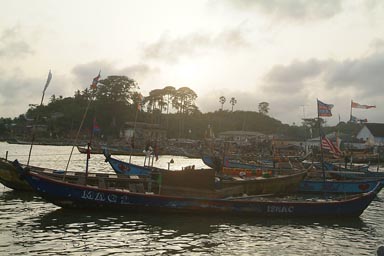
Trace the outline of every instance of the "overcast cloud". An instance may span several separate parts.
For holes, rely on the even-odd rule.
[[[286,123],[300,123],[302,117],[316,116],[316,99],[335,105],[333,117],[327,118],[328,124],[335,124],[338,120],[347,121],[350,113],[350,103],[352,99],[359,103],[377,105],[376,109],[354,111],[358,117],[367,118],[371,122],[384,122],[382,96],[384,49],[384,2],[372,0],[321,0],[317,1],[291,0],[242,0],[150,1],[112,1],[96,0],[91,2],[70,0],[63,2],[45,0],[30,2],[20,0],[10,1],[0,0],[0,109],[0,117],[15,117],[26,112],[29,104],[38,104],[49,69],[53,74],[53,79],[47,91],[45,105],[51,95],[72,97],[75,91],[87,88],[100,70],[102,78],[112,75],[125,75],[137,81],[143,93],[170,85],[175,87],[188,86],[198,94],[197,105],[202,112],[214,111],[220,108],[219,97],[224,95],[227,99],[224,109],[232,109],[228,99],[234,96],[237,100],[234,110],[258,110],[258,103],[265,101],[270,103],[270,115]]]

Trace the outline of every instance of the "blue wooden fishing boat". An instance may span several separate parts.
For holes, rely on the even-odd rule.
[[[19,165],[17,168],[27,181],[39,195],[48,201],[58,206],[65,208],[95,209],[99,210],[103,209],[110,212],[115,210],[126,211],[173,212],[217,214],[248,214],[254,216],[265,216],[318,217],[356,217],[362,214],[376,196],[382,184],[378,183],[375,189],[367,193],[345,197],[341,199],[303,200],[296,200],[291,198],[281,199],[276,199],[264,197],[222,198],[222,199],[202,197],[186,196],[182,196],[176,193],[171,195],[160,195],[157,190],[152,187],[145,186],[142,191],[130,191],[127,186],[119,187],[117,179],[104,180],[103,186],[97,186],[80,183],[72,183],[61,179],[53,179],[41,173],[34,172],[32,169],[24,169]]]
[[[115,155],[125,155],[140,156],[144,156],[147,154],[141,150],[134,148],[123,147],[111,146],[94,146],[90,149],[90,153],[93,154],[102,154],[103,149],[106,148]],[[86,154],[88,149],[86,148],[88,147],[78,146],[77,147],[78,151],[81,153]]]
[[[326,175],[336,179],[351,179],[372,178],[378,178],[376,179],[382,178],[384,179],[384,172],[374,172],[369,170],[369,164],[359,165],[354,164],[345,166],[346,165],[340,164],[332,163],[324,161],[324,167],[321,163],[317,162],[311,163],[313,162],[303,162],[304,166],[308,166],[311,165],[315,166],[319,170],[324,169]]]
[[[384,182],[384,175],[380,173],[371,172],[367,170],[368,165],[361,166],[354,169],[356,171],[345,171],[333,170],[337,167],[334,164],[325,162],[326,174],[332,177],[337,177],[337,179],[327,180],[322,179],[322,173],[318,172],[319,174],[319,178],[315,178],[307,177],[300,182],[299,187],[297,192],[304,193],[348,193],[352,194],[363,193],[372,190],[377,184],[377,182]],[[242,166],[251,170],[258,170],[259,166],[255,165],[247,165],[243,164]],[[206,158],[211,160],[206,160],[208,164],[212,159],[208,157]],[[238,166],[234,163],[229,165],[232,166]]]
[[[349,193],[354,194],[367,192],[371,190],[376,186],[378,182],[384,182],[384,179],[372,179],[350,180],[324,180],[304,179],[300,184],[298,192],[309,193]]]
[[[280,170],[272,170],[270,168],[266,174],[257,176],[253,175],[242,175],[243,173],[239,171],[239,175],[234,176],[230,175],[226,175],[222,172],[220,175],[216,172],[216,176],[211,179],[215,180],[215,187],[225,189],[230,189],[234,195],[240,195],[245,194],[249,195],[266,194],[285,194],[295,192],[298,190],[299,184],[307,174],[307,170],[302,169]],[[105,161],[109,163],[117,174],[122,174],[131,175],[131,173],[135,173],[136,175],[147,176],[153,175],[153,173],[158,173],[177,172],[179,171],[170,171],[153,167],[141,166],[122,161],[114,158],[105,149],[104,154],[106,159]],[[217,171],[213,169],[201,169],[196,171],[203,173]]]
[[[341,171],[355,171],[364,172],[369,170],[369,168],[370,164],[347,164],[327,162],[325,160],[324,164],[324,168],[325,166],[326,170]],[[318,167],[321,167],[321,163],[320,162]]]
[[[235,168],[245,169],[254,170],[261,169],[266,167],[270,167],[274,164],[267,162],[263,164],[248,164],[226,158],[222,159],[216,159],[210,156],[206,155],[202,157],[202,161],[203,161],[205,165],[209,166],[211,168],[216,168],[216,164],[224,167]],[[217,161],[221,161],[218,164]]]
[[[7,159],[0,158],[0,183],[7,187],[16,191],[33,191],[32,187],[29,184],[25,179],[21,178],[20,172],[18,170],[15,166],[13,162]],[[75,182],[86,179],[86,173],[79,171],[70,171],[66,172],[62,170],[53,169],[49,168],[43,168],[29,165],[28,168],[33,170],[38,173],[42,173],[45,175],[54,179],[65,179],[71,182]],[[92,181],[93,178],[95,180],[108,178],[112,175],[114,177],[119,177],[120,175],[104,173],[87,173],[88,179],[95,185],[98,181]],[[17,163],[23,168],[28,167],[24,164]],[[125,175],[121,175],[122,177],[126,177]]]
[[[134,164],[119,160],[115,158],[112,158],[108,150],[104,149],[103,148],[103,153],[105,157],[105,162],[108,162],[116,173],[118,174],[131,175],[146,176],[150,176],[154,169],[153,167],[142,166]]]

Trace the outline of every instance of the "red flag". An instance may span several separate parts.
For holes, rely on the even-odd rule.
[[[365,109],[376,108],[376,106],[374,105],[362,105],[356,102],[351,101],[351,108],[358,108]]]

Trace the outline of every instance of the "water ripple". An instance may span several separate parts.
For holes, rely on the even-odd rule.
[[[305,219],[234,217],[193,215],[121,213],[101,213],[89,211],[74,211],[64,210],[44,201],[32,193],[16,193],[4,187],[0,187],[0,255],[101,255],[196,255],[375,255],[377,247],[384,244],[384,225],[383,221],[384,195],[383,190],[377,198],[359,218],[351,219]],[[56,147],[48,146],[34,148],[33,164],[48,164],[44,166],[60,169],[65,168],[67,158],[64,154],[69,152],[70,147]],[[92,156],[91,167],[99,172],[110,171],[101,156]],[[75,154],[73,168],[80,170],[84,169],[83,155]],[[176,163],[174,168],[188,164],[189,159],[173,157]],[[58,156],[51,156],[50,161],[43,160],[42,154],[47,151],[58,152]],[[18,145],[13,152],[21,155],[27,153],[29,148]],[[172,156],[163,158],[158,164],[166,166]],[[133,158],[140,165],[143,158]],[[201,160],[195,160],[196,166],[201,164]]]

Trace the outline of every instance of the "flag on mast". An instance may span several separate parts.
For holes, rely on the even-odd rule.
[[[52,74],[50,69],[48,75],[48,76],[44,89],[43,88],[43,92],[44,94],[52,78]]]
[[[325,134],[321,132],[321,144],[323,149],[327,149],[328,150],[335,155],[341,155],[342,153],[338,146],[333,144],[326,136]]]
[[[100,73],[102,71],[99,71],[99,74],[94,78],[92,83],[90,87],[92,88],[90,89],[96,89],[97,87],[98,81],[99,83]]]
[[[365,109],[376,108],[376,106],[374,105],[363,105],[353,101],[351,101],[351,108],[356,108]]]
[[[321,101],[317,100],[318,112],[318,116],[328,117],[332,116],[332,114],[331,109],[332,109],[334,105],[332,104],[327,104]]]

